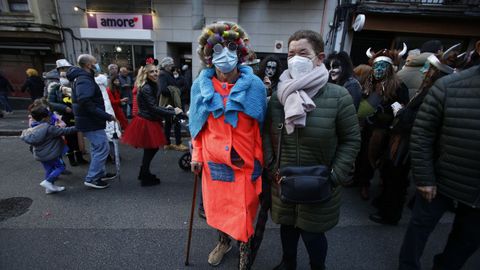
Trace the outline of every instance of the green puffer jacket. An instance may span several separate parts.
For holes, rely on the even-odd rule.
[[[278,189],[276,184],[272,182],[272,218],[275,223],[294,226],[309,232],[324,232],[332,228],[338,223],[340,206],[341,191],[338,187],[344,180],[351,169],[360,147],[360,135],[356,111],[350,95],[346,89],[340,86],[328,83],[319,92],[313,99],[316,105],[316,109],[308,113],[305,128],[296,128],[292,134],[287,135],[285,129],[283,129],[280,167],[291,166],[309,166],[321,164],[330,165],[333,170],[331,178],[335,187],[333,193],[332,199],[324,203],[306,205],[302,204],[288,204],[282,203],[278,195]],[[275,171],[275,162],[279,135],[278,124],[285,122],[283,107],[277,97],[278,93],[274,92],[269,103],[263,138],[265,163],[270,174]]]
[[[413,126],[410,145],[411,160],[413,176],[417,186],[436,186],[439,193],[473,207],[480,207],[480,160],[479,156],[480,150],[480,66],[475,66],[462,72],[446,76],[436,81],[425,98],[420,108]]]

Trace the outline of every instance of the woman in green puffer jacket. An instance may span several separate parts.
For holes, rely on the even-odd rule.
[[[345,179],[353,164],[360,146],[360,135],[356,111],[349,93],[345,88],[328,83],[328,72],[323,63],[324,58],[322,37],[317,33],[306,29],[295,33],[289,38],[288,69],[281,75],[277,93],[275,91],[270,99],[263,137],[265,162],[272,182],[272,218],[274,222],[281,225],[281,235],[283,255],[282,262],[274,269],[296,269],[296,257],[298,240],[301,235],[309,254],[311,269],[324,269],[327,249],[327,241],[324,233],[335,226],[338,222],[341,194],[340,186]],[[326,202],[315,204],[288,204],[280,200],[278,187],[274,179],[276,152],[280,131],[283,132],[281,146],[280,168],[287,166],[310,166],[322,164],[332,167],[330,179],[332,187],[332,198]],[[278,130],[278,124],[284,124],[285,128]]]

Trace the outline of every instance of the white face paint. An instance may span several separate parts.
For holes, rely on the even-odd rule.
[[[330,73],[331,78],[333,81],[337,81],[339,78],[342,70],[340,66],[339,68],[336,68],[330,69],[329,73]]]
[[[342,72],[342,68],[338,62],[334,60],[329,64],[331,65],[329,70],[329,74],[332,80],[336,82],[337,82],[340,77]]]
[[[265,72],[265,76],[271,78],[275,75],[277,67],[277,63],[274,61],[269,61],[266,63]]]

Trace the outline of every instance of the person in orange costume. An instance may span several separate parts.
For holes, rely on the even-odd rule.
[[[250,269],[249,256],[251,241],[254,231],[253,224],[258,209],[262,183],[261,175],[263,164],[262,144],[260,131],[266,112],[266,90],[261,80],[255,75],[250,67],[239,64],[248,60],[249,56],[254,55],[248,46],[247,35],[237,24],[228,22],[217,22],[206,27],[199,39],[199,56],[206,66],[192,85],[189,128],[192,136],[193,149],[192,154],[192,172],[198,173],[202,172],[202,185],[203,203],[208,224],[220,231],[219,241],[207,260],[213,266],[220,264],[225,254],[231,249],[230,238],[240,241],[240,252],[239,269]]]

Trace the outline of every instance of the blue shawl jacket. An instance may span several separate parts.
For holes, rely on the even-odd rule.
[[[191,91],[191,100],[189,116],[189,127],[192,138],[195,138],[201,130],[211,112],[215,118],[225,115],[225,122],[236,128],[238,120],[238,112],[242,112],[257,120],[262,128],[265,116],[267,102],[266,99],[266,90],[262,81],[253,72],[252,68],[245,66],[239,66],[240,75],[229,95],[225,107],[222,98],[214,89],[212,79],[215,74],[215,68],[207,68],[203,70],[193,84]]]

